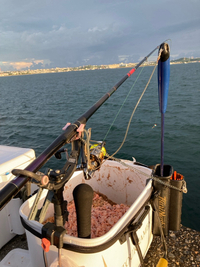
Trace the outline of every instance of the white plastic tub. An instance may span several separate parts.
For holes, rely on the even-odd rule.
[[[23,169],[31,163],[35,158],[35,154],[34,150],[27,148],[23,148],[7,146],[0,145],[0,190],[11,180],[15,177],[12,175],[11,171],[15,168]],[[24,229],[21,224],[19,213],[19,209],[22,203],[21,199],[17,198],[13,198],[0,212],[0,224],[1,228],[0,235],[0,248],[3,246],[17,234],[24,234]]]
[[[80,183],[88,183],[96,191],[104,194],[111,200],[119,204],[122,203],[130,205],[129,209],[113,227],[103,236],[91,239],[86,239],[70,236],[66,234],[64,237],[64,246],[68,246],[68,250],[63,248],[62,253],[63,262],[70,262],[71,267],[83,266],[88,267],[102,267],[109,266],[113,267],[124,266],[132,266],[136,267],[140,265],[140,261],[135,247],[132,243],[131,239],[128,234],[124,236],[126,241],[121,244],[118,238],[110,247],[106,245],[113,240],[132,220],[137,221],[140,216],[143,212],[146,204],[152,193],[152,186],[151,179],[146,186],[146,179],[152,175],[150,169],[135,165],[129,161],[126,162],[134,167],[134,170],[113,161],[107,161],[102,165],[101,169],[97,171],[91,180],[87,181],[85,180],[81,171],[75,173],[67,184],[65,185],[64,198],[69,201],[73,199],[72,192],[76,185]],[[33,196],[24,203],[20,209],[20,214],[27,228],[33,229],[30,231],[26,230],[30,256],[32,266],[44,266],[43,259],[43,251],[41,245],[41,239],[30,232],[34,230],[41,235],[41,230],[43,225],[35,221],[28,221],[27,218],[34,200],[35,196]],[[139,239],[139,245],[144,257],[147,252],[152,240],[152,207],[143,221],[141,228],[136,232]],[[50,246],[50,250],[47,255],[49,266],[56,266],[58,251],[55,246]],[[50,203],[45,219],[53,215],[53,207]],[[86,249],[88,253],[77,252],[73,251],[72,246]],[[48,191],[44,190],[41,199],[41,205]]]

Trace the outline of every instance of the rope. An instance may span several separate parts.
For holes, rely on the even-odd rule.
[[[152,179],[157,182],[161,183],[161,184],[170,188],[176,190],[180,192],[187,193],[186,181],[185,180],[181,180],[183,184],[182,185],[182,189],[180,189],[176,187],[171,185],[164,182],[158,178],[153,176],[151,176]]]
[[[127,95],[119,110],[114,119],[107,132],[103,140],[104,142],[111,129],[121,110],[125,103],[132,90],[141,74],[144,68],[144,65],[140,72],[132,86]]]
[[[172,185],[166,183],[158,178],[153,176],[152,174],[150,175],[149,175],[141,170],[137,169],[134,165],[132,166],[128,164],[127,164],[121,160],[113,157],[114,156],[107,156],[110,158],[118,162],[124,166],[134,170],[135,171],[147,177],[148,178],[150,178],[155,181],[161,183],[161,184],[170,188],[176,190],[180,192],[187,193],[186,181],[184,180],[182,180],[182,188],[180,189]]]
[[[159,214],[159,209],[155,201],[152,199],[150,202],[155,213],[158,221],[158,224],[160,231],[161,243],[162,241],[165,253],[165,258],[167,258],[168,251],[167,250],[167,243],[164,235],[162,226]]]
[[[138,98],[138,102],[137,102],[133,111],[129,120],[125,135],[123,140],[121,144],[117,150],[111,155],[111,157],[118,153],[118,152],[122,147],[124,144],[127,137],[127,136],[130,126],[132,119],[133,116],[143,96],[146,91],[147,88],[151,80],[157,66],[158,60],[159,62],[160,56],[162,51],[160,51],[159,56],[158,55],[157,61],[154,68],[146,85],[139,99]]]

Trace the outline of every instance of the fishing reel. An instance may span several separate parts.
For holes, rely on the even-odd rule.
[[[84,168],[84,173],[85,179],[91,179],[95,171],[100,168],[101,165],[106,155],[105,142],[99,142],[99,143],[91,145],[87,156],[87,166],[88,167]]]

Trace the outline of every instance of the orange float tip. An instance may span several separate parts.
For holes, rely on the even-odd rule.
[[[161,257],[157,265],[155,266],[158,267],[167,267],[168,265],[168,261],[166,259],[162,258]]]
[[[178,172],[174,171],[174,180],[178,179],[177,178],[177,173]]]

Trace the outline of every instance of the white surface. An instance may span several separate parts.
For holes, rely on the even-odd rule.
[[[19,249],[15,249],[11,251],[6,255],[6,256],[0,263],[0,267],[9,267],[7,266],[14,267],[34,267],[31,264],[29,256],[29,251],[27,250]]]
[[[35,159],[35,153],[33,149],[28,148],[24,148],[0,145],[0,189],[10,180],[14,178],[14,175],[12,175],[11,171],[16,168],[24,169],[26,167]]]
[[[0,190],[11,180],[15,177],[11,174],[12,169],[16,168],[23,169],[29,165],[35,158],[35,154],[34,150],[28,148],[24,148],[5,146],[0,145]],[[19,213],[19,209],[22,203],[22,201],[18,198],[13,198],[0,212],[0,225],[1,229],[0,234],[0,249],[4,245],[10,240],[17,234],[24,234],[24,229],[21,224]]]

